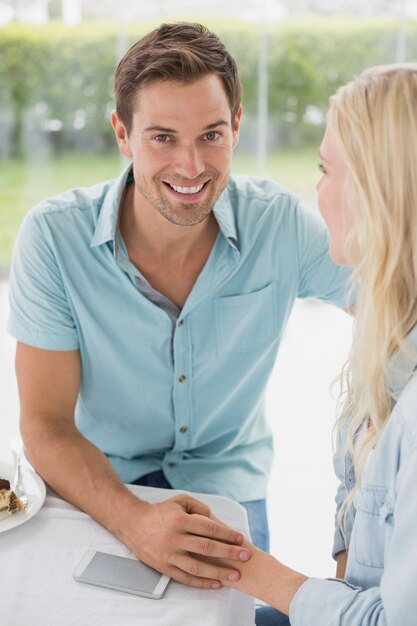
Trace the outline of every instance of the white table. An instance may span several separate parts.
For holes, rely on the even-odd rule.
[[[218,590],[197,590],[171,580],[163,600],[152,600],[76,582],[72,576],[75,567],[89,548],[124,556],[133,556],[128,548],[88,516],[49,490],[44,506],[32,519],[22,525],[0,534],[0,626],[232,626],[254,626],[254,600],[244,594],[225,588]],[[248,535],[246,511],[239,504],[218,496],[200,495],[196,496],[207,503],[218,518]],[[180,492],[131,485],[132,491],[142,498],[152,502],[163,500]]]

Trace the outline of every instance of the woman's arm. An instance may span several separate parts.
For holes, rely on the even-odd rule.
[[[344,550],[336,555],[337,566],[336,567],[336,578],[343,579],[345,578],[345,574],[347,561],[347,554],[348,556],[347,550]]]
[[[289,616],[292,626],[299,626],[347,624],[351,626],[416,626],[417,604],[416,584],[417,578],[417,501],[415,486],[415,478],[417,474],[417,446],[410,442],[410,437],[401,448],[401,466],[398,470],[396,485],[396,498],[394,516],[390,522],[393,526],[389,544],[384,553],[384,569],[379,586],[360,587],[341,580],[308,578],[282,564],[273,557],[253,548],[253,556],[249,562],[238,566],[242,576],[237,583],[226,584],[258,597]]]
[[[290,605],[294,596],[303,583],[309,579],[300,573],[287,567],[272,556],[254,547],[250,542],[246,542],[246,546],[251,549],[252,555],[250,561],[237,567],[241,573],[241,578],[237,583],[225,584],[260,599],[288,615]]]

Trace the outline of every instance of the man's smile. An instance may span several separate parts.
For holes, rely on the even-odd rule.
[[[170,195],[174,196],[178,199],[180,199],[184,202],[190,201],[194,201],[198,200],[204,196],[208,188],[211,181],[208,180],[197,185],[188,185],[180,184],[182,185],[171,183],[166,181],[162,181],[165,188],[169,191]]]

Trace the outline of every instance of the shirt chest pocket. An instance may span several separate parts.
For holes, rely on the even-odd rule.
[[[214,300],[214,315],[216,335],[217,354],[229,352],[245,353],[268,346],[273,341],[278,338],[277,287],[276,283],[272,283],[258,291],[241,295],[218,298]]]
[[[388,488],[369,485],[363,485],[355,497],[355,505],[356,511],[355,520],[354,549],[357,562],[368,567],[380,568],[384,568],[384,558],[387,535],[393,524],[393,517],[394,509],[393,500],[389,494]]]

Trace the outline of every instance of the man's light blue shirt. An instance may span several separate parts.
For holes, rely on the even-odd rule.
[[[80,350],[82,366],[80,390],[75,417],[79,431],[105,453],[122,479],[128,483],[151,471],[162,469],[174,488],[219,494],[241,501],[264,499],[272,457],[272,438],[265,416],[265,392],[283,331],[296,297],[315,296],[344,307],[348,271],[333,264],[328,255],[329,242],[326,228],[319,217],[302,207],[295,197],[275,183],[244,177],[232,178],[213,209],[220,228],[214,247],[180,314],[172,339],[172,323],[166,312],[146,298],[137,288],[136,279],[141,274],[130,262],[118,231],[119,206],[129,172],[128,168],[115,180],[89,188],[72,190],[37,205],[24,220],[16,244],[11,273],[9,332],[23,343],[49,350]]]

